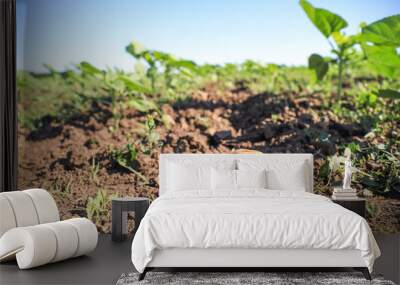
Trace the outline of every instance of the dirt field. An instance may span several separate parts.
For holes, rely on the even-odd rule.
[[[42,187],[50,190],[56,199],[63,219],[75,216],[86,216],[87,201],[101,189],[110,194],[117,193],[122,196],[146,196],[153,199],[157,196],[158,186],[158,153],[227,153],[234,152],[238,149],[251,149],[266,153],[313,153],[315,160],[315,187],[321,194],[328,195],[330,190],[318,181],[318,170],[326,157],[337,153],[337,146],[354,141],[362,143],[367,130],[360,125],[343,122],[332,112],[323,109],[319,94],[305,97],[300,97],[290,93],[277,95],[265,93],[255,94],[243,87],[223,92],[211,85],[192,94],[191,99],[171,105],[163,105],[162,109],[171,122],[170,130],[160,123],[156,129],[162,145],[153,149],[149,155],[139,153],[135,169],[148,178],[148,183],[144,183],[138,176],[117,164],[111,159],[109,153],[110,147],[117,148],[123,147],[129,142],[137,142],[142,139],[137,133],[145,119],[145,115],[133,109],[127,109],[116,130],[110,131],[115,122],[109,107],[100,103],[93,103],[90,110],[63,123],[49,117],[43,119],[43,127],[34,131],[19,129],[19,149],[20,153],[19,180],[20,189],[31,187]],[[380,197],[372,197],[367,199],[369,204],[368,219],[374,231],[393,232],[400,232],[400,200]],[[105,212],[97,221],[99,229],[106,232],[110,230],[109,215]],[[315,139],[316,134],[325,132],[330,134],[329,142]]]

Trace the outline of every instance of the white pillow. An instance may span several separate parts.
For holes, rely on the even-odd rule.
[[[196,166],[192,165],[190,166],[179,164],[173,163],[169,163],[167,173],[168,171],[168,176],[167,185],[168,191],[173,191],[198,190],[211,190],[211,167],[201,166]]]
[[[266,161],[262,159],[239,159],[237,163],[239,171],[240,170],[257,171],[261,169],[266,169],[266,173],[267,187],[265,188],[276,190],[302,191],[306,191],[311,182],[309,179],[310,174],[308,168],[309,168],[305,161],[298,161],[282,159],[274,161]]]
[[[213,190],[230,190],[228,191],[236,190],[237,186],[236,185],[236,170],[226,169],[220,169],[212,168],[212,186]]]
[[[240,188],[267,188],[267,181],[266,170],[264,169],[262,170],[238,170],[236,171],[237,181],[237,187]]]
[[[213,190],[219,191],[224,190],[228,190],[233,191],[242,188],[267,188],[266,170],[241,170],[218,169],[212,168],[212,186]]]
[[[299,163],[298,164],[294,164],[291,168],[287,169],[288,168],[282,169],[271,169],[267,170],[267,185],[268,189],[280,190],[299,191],[306,191],[307,179],[305,168],[305,163]]]

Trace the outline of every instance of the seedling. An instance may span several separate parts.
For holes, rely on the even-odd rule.
[[[122,149],[115,149],[111,151],[111,158],[120,166],[130,171],[139,177],[143,182],[147,184],[149,182],[147,178],[138,171],[135,168],[135,163],[137,159],[137,156],[138,152],[135,146],[134,145],[129,143]]]
[[[156,129],[156,124],[153,116],[149,115],[148,115],[144,124],[143,137],[143,141],[141,144],[141,148],[142,152],[149,155],[153,149],[160,146],[160,139],[159,134],[156,132],[155,127]]]
[[[98,179],[97,175],[100,169],[100,165],[98,161],[96,161],[96,157],[94,156],[92,157],[91,172],[91,177],[92,181],[96,184],[98,183]]]
[[[108,219],[110,214],[111,200],[116,197],[118,197],[118,194],[113,194],[109,195],[104,189],[99,189],[95,196],[93,197],[89,197],[86,204],[86,212],[88,219],[93,220],[96,224],[100,225],[100,222],[102,217],[106,217]]]
[[[126,47],[126,51],[138,60],[144,60],[147,64],[146,76],[150,81],[152,94],[158,94],[159,88],[158,80],[161,74],[165,81],[167,91],[173,89],[174,85],[173,80],[174,80],[174,76],[177,72],[190,78],[192,74],[197,72],[197,66],[193,61],[181,59],[177,59],[170,54],[164,52],[153,50],[149,50],[145,48],[140,44],[134,41]]]
[[[314,70],[318,80],[322,80],[327,73],[331,64],[337,64],[338,71],[337,76],[337,84],[336,99],[341,100],[343,80],[346,67],[350,62],[360,60],[356,47],[360,45],[365,53],[365,57],[378,73],[387,76],[392,76],[397,73],[396,69],[400,69],[400,58],[396,50],[400,45],[400,15],[395,15],[391,17],[385,18],[370,25],[361,24],[362,30],[361,34],[346,36],[343,31],[349,24],[340,16],[327,10],[313,7],[307,0],[300,0],[300,4],[308,17],[327,40],[331,48],[331,51],[334,57],[324,57],[318,54],[313,54],[308,58],[309,68]]]

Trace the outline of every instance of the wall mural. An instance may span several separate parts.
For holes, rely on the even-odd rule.
[[[19,189],[40,187],[50,191],[59,206],[62,219],[78,216],[88,217],[96,223],[100,231],[110,232],[110,200],[116,196],[144,196],[155,200],[158,189],[158,154],[163,153],[228,153],[250,150],[265,153],[312,153],[314,157],[314,189],[318,194],[331,196],[334,187],[343,181],[346,157],[350,157],[352,174],[351,187],[357,190],[357,195],[367,198],[367,218],[374,232],[400,232],[400,107],[399,103],[400,75],[399,39],[400,15],[396,15],[362,25],[359,32],[349,35],[342,31],[348,24],[344,18],[327,10],[315,8],[308,1],[300,1],[296,8],[304,12],[301,16],[310,18],[309,29],[317,28],[331,45],[331,53],[326,56],[313,53],[309,55],[308,66],[292,66],[264,63],[250,59],[237,64],[203,64],[165,52],[154,47],[146,47],[135,41],[120,47],[131,56],[133,72],[112,67],[101,68],[85,59],[71,68],[59,70],[47,64],[45,72],[31,72],[20,70],[18,74],[19,148]]]

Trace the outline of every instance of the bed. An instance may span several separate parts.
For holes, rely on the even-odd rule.
[[[139,226],[132,244],[132,261],[136,269],[141,273],[138,279],[143,279],[147,271],[161,267],[208,267],[263,268],[272,267],[351,267],[362,271],[365,277],[369,280],[375,258],[379,258],[380,252],[369,226],[364,218],[330,201],[330,199],[313,193],[313,156],[309,154],[161,154],[159,162],[159,176],[160,182],[159,197],[153,202]]]

